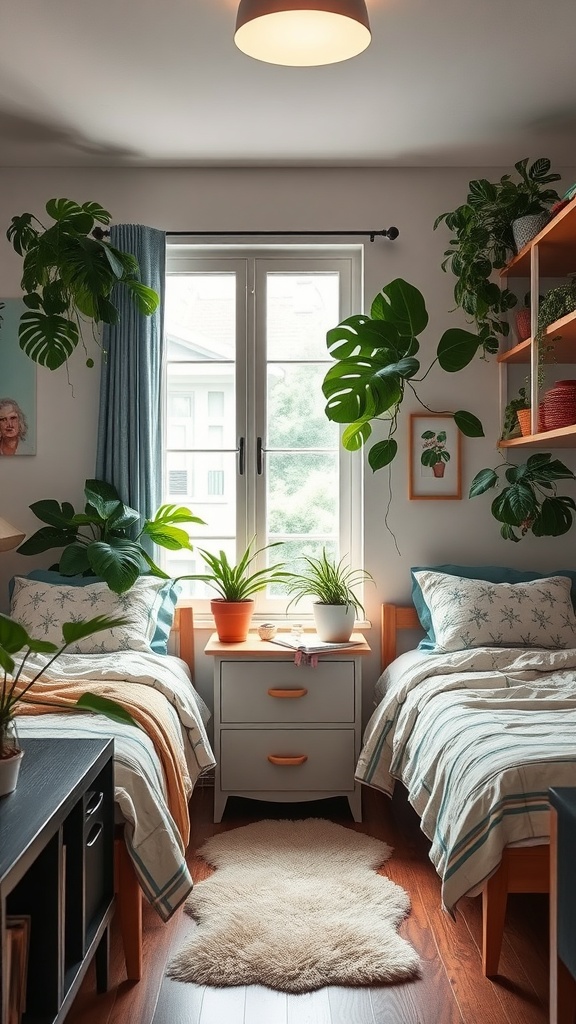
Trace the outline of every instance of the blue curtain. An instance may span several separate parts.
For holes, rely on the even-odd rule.
[[[116,247],[135,256],[139,262],[141,280],[159,293],[161,301],[155,314],[149,317],[139,313],[125,289],[118,289],[112,297],[119,311],[119,323],[115,326],[104,325],[103,338],[104,357],[102,363],[96,468],[96,477],[114,485],[125,502],[147,516],[153,515],[161,501],[161,464],[162,456],[161,433],[161,379],[164,350],[163,314],[165,291],[165,232],[141,225],[122,224],[111,227],[110,241]]]

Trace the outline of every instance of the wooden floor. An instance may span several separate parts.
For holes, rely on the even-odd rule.
[[[209,835],[265,817],[299,818],[319,815],[383,839],[394,847],[394,855],[385,867],[390,877],[409,891],[413,907],[401,930],[421,954],[423,966],[422,978],[410,983],[366,988],[329,987],[310,994],[287,995],[256,986],[216,989],[178,982],[164,977],[166,963],[194,924],[180,909],[165,926],[147,904],[144,908],[144,974],[139,984],[126,983],[119,937],[113,925],[110,991],[97,996],[92,965],[67,1018],[67,1024],[250,1024],[548,1024],[548,901],[546,896],[511,896],[500,968],[502,976],[491,982],[482,976],[480,966],[481,907],[479,899],[465,899],[454,923],[440,908],[439,881],[427,856],[428,844],[419,829],[417,819],[401,793],[391,802],[373,790],[364,789],[364,823],[354,825],[346,802],[333,800],[294,805],[266,804],[238,799],[230,800],[222,824],[214,825],[211,819],[211,789],[196,790],[192,803],[193,833],[189,861],[196,882],[206,876],[207,868],[193,853]]]

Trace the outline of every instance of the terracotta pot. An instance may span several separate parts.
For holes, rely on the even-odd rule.
[[[531,335],[531,309],[523,308],[516,312],[515,316],[516,332],[518,343],[528,339]]]
[[[529,436],[531,433],[531,409],[521,409],[517,411],[517,416],[521,431],[522,436]]]
[[[247,638],[254,608],[254,601],[251,599],[235,602],[219,598],[211,600],[211,609],[215,622],[219,640],[225,643],[243,642]]]
[[[444,475],[445,469],[445,464],[442,460],[441,462],[435,463],[432,467],[434,476],[441,479]]]

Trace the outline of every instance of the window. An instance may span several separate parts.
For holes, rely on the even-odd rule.
[[[303,554],[318,556],[324,547],[335,557],[347,556],[354,565],[361,565],[361,461],[341,447],[338,427],[326,419],[321,382],[331,362],[326,347],[326,332],[360,305],[361,247],[314,250],[308,247],[218,250],[179,245],[168,248],[165,322],[167,335],[166,398],[167,423],[164,474],[168,501],[183,478],[195,482],[196,491],[187,490],[192,509],[207,525],[194,530],[193,543],[213,551],[223,549],[234,562],[254,536],[257,548],[278,541],[284,546],[268,552],[268,561],[282,560],[297,572]],[[281,589],[255,597],[260,611],[284,613],[286,598]],[[189,592],[200,600],[213,596],[213,591],[194,581]],[[179,561],[178,553],[171,553],[170,573]],[[180,557],[183,566],[191,560],[184,552]]]

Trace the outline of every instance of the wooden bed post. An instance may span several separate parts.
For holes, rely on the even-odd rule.
[[[129,855],[123,838],[115,839],[115,865],[117,904],[126,965],[127,976],[130,981],[140,981],[142,973],[142,894],[132,862]]]

